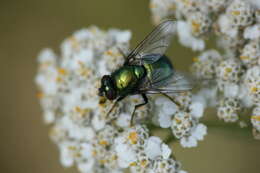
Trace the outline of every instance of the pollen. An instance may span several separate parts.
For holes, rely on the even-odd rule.
[[[86,113],[88,113],[92,110],[88,109],[83,109],[78,106],[77,106],[73,109],[82,116],[86,115]]]
[[[101,163],[99,164],[104,164],[108,161],[103,159],[98,161]]]
[[[56,80],[58,82],[62,82],[63,81],[61,77],[57,77]]]
[[[241,61],[242,60],[246,60],[251,59],[247,56],[240,56]]]
[[[228,73],[232,72],[232,68],[225,68],[225,72]]]
[[[76,106],[75,109],[76,112],[82,112],[82,109],[78,106]]]
[[[182,121],[180,119],[176,118],[173,119],[175,120],[177,124],[180,124]]]
[[[251,92],[256,93],[258,90],[258,88],[256,87],[252,87],[251,90]]]
[[[140,164],[142,165],[140,166],[146,167],[147,165],[147,160],[142,160]]]
[[[130,166],[136,166],[138,164],[136,162],[132,162],[131,164],[130,162]]]
[[[105,52],[107,55],[113,56],[115,54],[110,50],[109,50]]]
[[[76,150],[76,147],[74,146],[69,146],[68,149],[74,151]]]
[[[137,132],[131,132],[128,137],[132,144],[136,144],[137,142],[138,136]]]
[[[236,16],[240,15],[240,11],[232,11],[231,14],[235,16]]]
[[[104,146],[108,145],[108,142],[106,140],[102,140],[98,142],[100,143],[99,144]]]
[[[67,73],[66,69],[62,68],[59,68],[58,71],[60,75],[66,75]]]
[[[200,24],[197,22],[193,20],[192,23],[192,29],[194,33],[195,31],[195,33],[199,32],[200,28]]]

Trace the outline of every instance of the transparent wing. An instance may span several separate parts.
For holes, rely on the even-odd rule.
[[[139,92],[144,93],[150,94],[165,93],[179,93],[191,90],[193,87],[193,83],[192,79],[189,78],[183,74],[178,72],[173,72],[173,74],[168,76],[161,77],[160,73],[161,74],[163,69],[159,69],[154,71],[150,80],[147,76],[143,82],[142,83],[139,88]]]
[[[175,22],[172,20],[166,20],[160,24],[141,42],[138,45],[127,57],[125,63],[126,64],[142,64],[143,62],[144,61],[152,63],[156,61],[163,55],[170,44],[175,30]],[[153,55],[154,56],[149,56],[149,55]]]

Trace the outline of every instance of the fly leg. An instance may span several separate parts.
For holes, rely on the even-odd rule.
[[[120,53],[120,55],[121,53],[125,60],[126,58],[127,60],[127,56],[124,52],[120,47],[117,47],[117,48]]]
[[[137,105],[135,105],[134,111],[132,113],[131,117],[130,126],[134,125],[133,124],[134,117],[136,109],[137,109],[142,106],[146,105],[148,103],[148,99],[146,95],[144,94],[142,94],[142,96],[144,101],[145,102]]]
[[[166,97],[170,100],[180,108],[182,108],[182,105],[177,101],[173,98],[165,93],[161,92],[159,93]]]
[[[125,97],[119,97],[113,104],[109,111],[106,115],[107,118],[109,115],[114,109],[119,101],[120,101]]]

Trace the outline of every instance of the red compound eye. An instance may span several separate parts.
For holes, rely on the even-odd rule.
[[[110,100],[114,100],[116,97],[116,91],[115,93],[114,89],[110,88],[107,92],[106,90],[106,97]]]

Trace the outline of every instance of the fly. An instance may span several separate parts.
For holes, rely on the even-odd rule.
[[[136,48],[125,57],[124,64],[119,68],[109,75],[104,75],[101,80],[101,86],[99,89],[99,96],[104,96],[110,100],[115,100],[113,105],[107,114],[108,115],[111,113],[119,101],[130,95],[141,95],[144,102],[140,104],[135,105],[133,112],[132,112],[130,124],[133,125],[133,121],[135,112],[138,108],[147,104],[148,102],[147,94],[161,94],[167,97],[173,102],[179,106],[179,103],[175,101],[172,97],[167,94],[172,93],[179,93],[187,91],[192,89],[190,82],[182,75],[176,72],[172,64],[168,58],[165,53],[171,42],[172,38],[174,34],[175,26],[175,22],[172,20],[166,20],[157,26],[151,33],[147,35],[145,39],[138,44]]]

